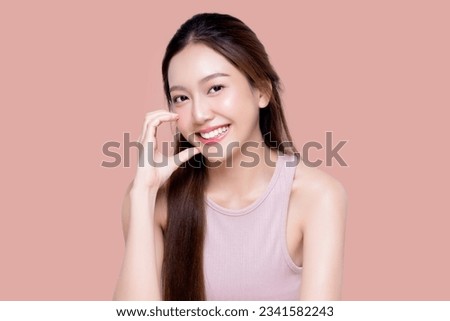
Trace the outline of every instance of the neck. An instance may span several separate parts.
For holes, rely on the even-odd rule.
[[[270,180],[274,172],[277,159],[277,152],[270,149],[263,144],[256,148],[248,150],[244,155],[241,150],[237,150],[224,161],[208,168],[208,181],[207,194],[213,198],[224,199],[230,198],[237,196],[247,195],[251,198],[253,194],[257,195],[260,191],[266,187]]]

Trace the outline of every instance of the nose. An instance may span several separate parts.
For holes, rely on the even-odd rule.
[[[193,102],[192,107],[192,115],[194,122],[198,124],[202,124],[214,118],[213,113],[210,107],[206,101],[201,99],[197,99]]]

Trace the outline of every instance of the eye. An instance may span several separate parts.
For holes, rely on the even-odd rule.
[[[187,100],[187,96],[181,95],[180,96],[176,96],[172,98],[172,103],[176,103],[174,104],[180,103],[186,100]]]
[[[225,87],[222,85],[216,85],[212,86],[209,90],[208,93],[215,93],[223,89]]]

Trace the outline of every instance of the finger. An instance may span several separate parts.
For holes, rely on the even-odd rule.
[[[145,114],[144,124],[142,125],[142,129],[141,134],[139,137],[139,142],[142,143],[142,141],[141,141],[145,136],[145,134],[147,130],[148,123],[153,119],[159,115],[170,114],[175,114],[170,112],[166,111],[168,110],[161,109],[157,109],[159,110],[152,111]]]
[[[146,113],[142,129],[139,141],[141,143],[145,136],[147,129],[148,123],[159,114],[164,114],[169,113],[165,110],[161,109],[158,110]]]
[[[145,134],[143,143],[152,142],[156,142],[156,135],[157,127],[163,123],[164,122],[176,121],[177,120],[179,116],[177,114],[169,113],[167,114],[163,114],[155,116],[155,118],[151,119],[147,125],[146,133]]]
[[[139,141],[141,143],[143,143],[145,138],[147,137],[147,132],[149,127],[149,123],[153,121],[159,117],[165,115],[176,115],[178,114],[168,112],[164,110],[160,110],[158,111],[147,113],[145,119]]]
[[[200,149],[195,147],[193,147],[184,150],[177,154],[171,157],[171,162],[170,162],[173,171],[182,164],[187,161],[192,157],[195,155],[200,153]]]

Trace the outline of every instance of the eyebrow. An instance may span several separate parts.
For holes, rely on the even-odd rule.
[[[226,77],[231,75],[224,73],[217,72],[219,73],[214,73],[203,78],[198,82],[201,83],[199,84],[204,83],[214,78],[219,77]],[[177,85],[173,86],[171,86],[169,92],[171,92],[175,90],[185,90],[187,89],[183,86]]]

